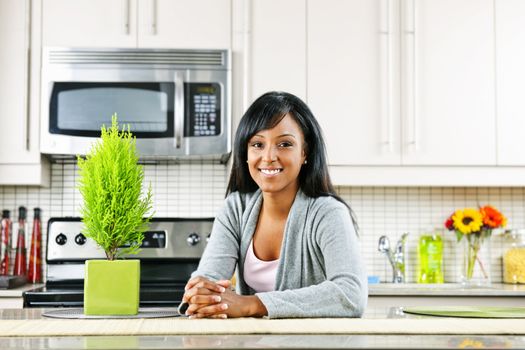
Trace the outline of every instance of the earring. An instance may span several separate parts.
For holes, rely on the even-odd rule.
[[[307,164],[307,160],[305,160],[303,164]]]
[[[246,160],[246,163],[248,163],[248,160]]]

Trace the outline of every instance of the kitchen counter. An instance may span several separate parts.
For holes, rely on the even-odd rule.
[[[369,308],[362,319],[298,319],[290,320],[242,319],[220,320],[191,320],[184,318],[121,320],[58,320],[41,317],[44,309],[0,310],[0,343],[0,349],[169,349],[192,348],[338,348],[361,349],[390,348],[433,349],[466,347],[487,348],[525,348],[525,319],[504,320],[484,319],[470,319],[431,317],[418,316],[406,314],[400,308],[378,309]],[[66,322],[73,331],[67,334],[57,321]],[[14,331],[9,337],[4,334]]]
[[[369,296],[460,296],[507,297],[525,297],[525,285],[519,284],[492,284],[489,286],[482,286],[465,287],[464,285],[451,283],[435,284],[400,283],[401,284],[387,283],[382,283],[378,284],[369,284]]]
[[[44,285],[42,284],[26,284],[24,285],[16,288],[8,289],[0,289],[0,298],[21,297],[22,297],[23,293],[23,292],[37,288],[41,287]]]
[[[455,305],[464,306],[499,306],[503,307],[524,306],[525,294],[525,285],[495,284],[483,287],[466,287],[461,284],[426,284],[404,283],[399,284],[387,283],[381,284],[369,284],[369,306],[375,308],[395,307],[406,306],[426,306],[430,305],[443,306],[451,306]]]
[[[23,293],[26,291],[43,286],[43,284],[26,284],[17,288],[9,289],[0,289],[0,309],[11,308],[23,308]]]

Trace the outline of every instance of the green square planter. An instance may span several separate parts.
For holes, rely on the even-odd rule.
[[[84,315],[134,315],[138,314],[139,300],[140,276],[140,260],[136,259],[130,260],[88,260],[85,264],[84,297]]]

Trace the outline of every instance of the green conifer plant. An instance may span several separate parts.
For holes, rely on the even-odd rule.
[[[129,125],[120,132],[116,113],[112,118],[111,128],[101,127],[101,138],[92,147],[85,159],[78,156],[79,178],[78,188],[84,200],[80,211],[85,228],[83,232],[86,236],[94,240],[104,251],[108,260],[114,260],[129,254],[136,254],[139,250],[151,217],[145,217],[152,208],[152,194],[150,185],[144,197],[142,190],[144,176],[143,167],[138,164],[138,155],[136,149],[136,140],[130,131]]]

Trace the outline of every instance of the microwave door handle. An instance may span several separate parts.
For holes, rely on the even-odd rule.
[[[175,144],[176,149],[181,149],[183,131],[184,129],[184,85],[181,72],[177,72],[174,77],[175,81],[175,87],[174,110]]]

